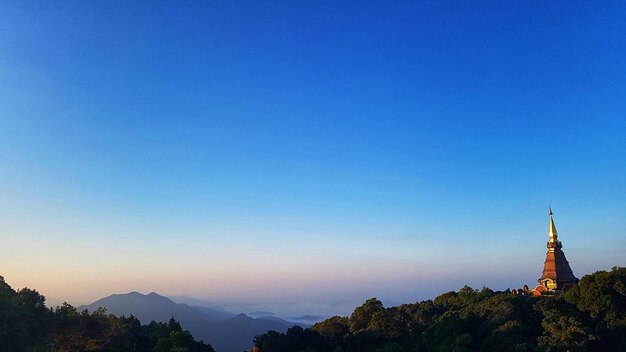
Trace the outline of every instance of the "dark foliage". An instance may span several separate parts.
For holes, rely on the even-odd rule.
[[[135,317],[118,317],[107,314],[103,308],[90,313],[86,311],[78,312],[73,306],[66,304],[55,309],[48,309],[45,305],[45,298],[36,291],[27,288],[17,291],[13,290],[0,275],[0,351],[23,352],[118,352],[126,351],[139,352],[215,352],[210,345],[195,341],[189,332],[182,329],[179,323],[172,318],[168,323],[159,323],[153,322],[143,327]]]
[[[379,300],[373,298],[356,308],[350,317],[333,317],[321,322],[306,330],[293,328],[283,334],[271,331],[255,338],[256,349],[262,352],[320,352],[324,351],[343,352],[362,351],[371,352],[448,351],[552,351],[626,351],[626,268],[616,268],[608,272],[601,271],[583,277],[581,282],[563,295],[535,298],[524,296],[515,296],[508,292],[495,292],[486,288],[478,290],[466,286],[457,292],[444,293],[433,300],[385,308]]]

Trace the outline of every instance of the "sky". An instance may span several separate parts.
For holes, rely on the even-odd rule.
[[[545,258],[548,225],[547,208],[551,204],[566,256],[577,276],[626,264],[626,7],[623,2],[529,2],[245,1],[131,2],[124,1],[0,2],[0,274],[14,287],[32,287],[53,298],[80,304],[114,293],[136,291],[188,296],[240,307],[307,314],[346,314],[370,296],[392,304],[427,299],[465,285],[503,289],[536,284]]]

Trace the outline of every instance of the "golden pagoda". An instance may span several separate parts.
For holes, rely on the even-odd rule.
[[[571,285],[578,283],[578,279],[574,275],[562,249],[562,245],[558,238],[558,233],[554,223],[552,210],[550,206],[549,211],[549,229],[548,234],[549,240],[547,243],[548,252],[547,252],[542,275],[538,280],[539,285],[530,294],[536,296],[563,292],[568,289]]]

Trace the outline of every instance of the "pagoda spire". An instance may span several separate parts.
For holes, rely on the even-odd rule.
[[[551,206],[549,206],[549,233],[548,231],[549,242],[553,243],[558,242],[558,235],[556,227],[554,223],[553,217],[553,213],[551,209]]]
[[[578,279],[574,275],[562,249],[562,244],[558,239],[558,234],[554,223],[553,212],[549,206],[549,224],[547,248],[548,250],[544,264],[544,269],[541,277],[538,281],[540,285],[544,287],[544,291],[555,292],[561,292],[573,284],[577,283]]]

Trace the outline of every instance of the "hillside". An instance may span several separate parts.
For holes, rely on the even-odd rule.
[[[130,317],[119,317],[96,310],[90,314],[82,312],[67,304],[51,309],[45,307],[45,298],[36,291],[25,288],[15,292],[0,275],[0,352],[31,352],[114,351],[155,352],[177,351],[196,352],[215,352],[210,345],[196,341],[188,331],[183,330],[180,324],[172,319],[162,323],[153,322],[142,326],[138,319]]]
[[[239,352],[251,349],[252,343],[263,352],[329,351],[344,352],[471,351],[595,351],[622,352],[626,350],[626,268],[615,267],[610,271],[600,271],[583,277],[579,283],[563,294],[543,297],[516,295],[509,291],[495,292],[487,288],[478,290],[467,287],[439,295],[435,299],[387,308],[376,298],[369,299],[348,317],[332,317],[307,329],[297,326],[291,327],[273,317],[252,318],[243,314],[224,320],[212,321],[200,311],[186,305],[181,305],[155,293],[146,295],[135,293],[109,296],[86,307],[108,305],[122,315],[147,314],[156,318],[177,312],[188,319],[186,326],[170,318],[161,323],[153,322],[143,326],[137,318],[115,316],[97,308],[91,313],[80,312],[68,304],[52,309],[46,308],[44,297],[32,289],[13,290],[0,276],[0,351],[22,352],[33,351],[171,351],[212,352],[213,347],[197,340],[211,341],[219,352]],[[125,308],[135,312],[122,312]]]
[[[601,271],[583,277],[578,284],[562,295],[539,297],[514,295],[510,292],[495,292],[487,288],[476,290],[467,286],[456,292],[447,292],[431,300],[385,308],[379,300],[372,298],[359,307],[348,317],[333,317],[316,324],[311,329],[291,328],[284,334],[269,332],[257,337],[254,344],[263,352],[321,351],[352,352],[463,351],[552,351],[608,351],[621,352],[626,351],[626,268],[616,268],[608,272]]]
[[[94,311],[101,307],[106,309],[107,313],[113,314],[117,316],[128,316],[132,315],[143,323],[147,323],[153,320],[159,322],[166,322],[172,317],[179,321],[182,327],[190,331],[195,338],[207,341],[219,352],[240,352],[244,350],[248,350],[252,347],[254,336],[271,330],[282,332],[297,324],[274,317],[262,317],[255,319],[243,314],[235,315],[231,313],[220,311],[207,307],[192,307],[186,304],[176,303],[170,299],[153,292],[145,295],[137,292],[132,292],[127,294],[115,294],[96,301],[88,305],[79,307],[80,310],[85,309]]]
[[[225,319],[232,316],[227,313],[219,312],[209,308],[198,309],[185,304],[179,304],[175,303],[170,299],[153,292],[145,295],[137,292],[132,292],[127,294],[114,294],[96,301],[88,305],[80,306],[79,310],[86,309],[93,311],[100,307],[106,308],[108,313],[119,316],[124,315],[133,315],[139,319],[142,323],[148,323],[153,320],[159,322],[167,321],[173,316],[184,324],[199,322],[215,321]]]

